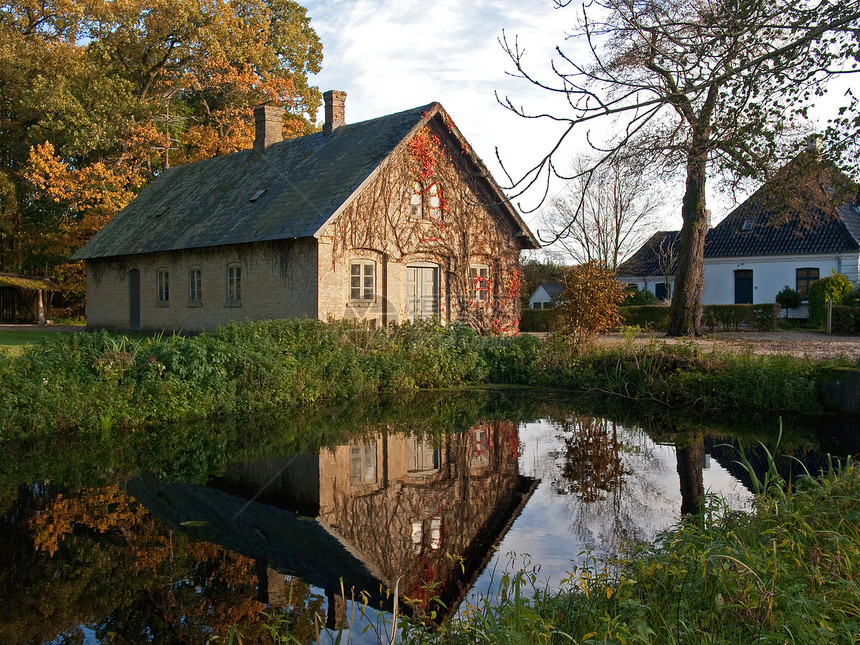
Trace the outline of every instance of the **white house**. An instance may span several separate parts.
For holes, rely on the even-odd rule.
[[[811,203],[798,206],[766,184],[706,234],[704,257],[704,281],[703,304],[775,303],[776,294],[786,286],[796,290],[805,298],[808,285],[834,271],[844,274],[856,285],[860,284],[860,202],[855,199],[837,209],[826,210]],[[680,236],[678,232],[657,233],[629,260],[619,267],[619,281],[652,291],[659,297],[667,280],[673,285],[673,270],[660,272],[667,266],[665,258],[667,248],[675,257]],[[788,314],[793,317],[807,317],[806,305]]]
[[[652,292],[658,300],[665,300],[671,297],[674,281],[674,267],[680,235],[680,231],[662,231],[656,233],[630,258],[618,267],[618,281],[629,286],[634,286],[639,290]]]
[[[553,283],[540,283],[529,299],[529,308],[534,309],[547,309],[556,306],[564,289],[564,285]]]

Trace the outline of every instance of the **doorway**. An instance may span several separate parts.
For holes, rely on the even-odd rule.
[[[753,270],[735,270],[735,304],[753,304]]]
[[[439,266],[407,266],[407,316],[409,320],[414,321],[420,319],[429,318],[440,314]]]

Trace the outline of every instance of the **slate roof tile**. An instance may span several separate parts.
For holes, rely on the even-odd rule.
[[[263,155],[251,149],[167,169],[73,256],[74,260],[129,255],[304,237],[316,235],[407,136],[434,113],[443,110],[437,102],[375,119],[341,126],[328,135],[317,133],[272,144]],[[537,243],[517,214],[509,210],[522,229],[524,237],[521,242],[525,248],[537,248]]]

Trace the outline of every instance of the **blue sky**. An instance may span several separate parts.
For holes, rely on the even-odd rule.
[[[551,0],[527,0],[519,3],[508,0],[305,0],[312,25],[323,42],[323,71],[311,80],[323,90],[334,89],[347,91],[346,122],[356,122],[439,100],[502,185],[505,178],[494,156],[497,145],[504,162],[513,171],[523,171],[536,161],[543,142],[549,144],[555,128],[521,119],[497,104],[494,92],[511,96],[516,102],[545,102],[547,98],[524,82],[505,75],[512,67],[498,41],[504,29],[509,37],[518,36],[534,66],[545,69],[556,45],[564,40],[564,29],[573,24],[574,12],[556,10]]]
[[[522,119],[497,104],[495,91],[530,109],[565,110],[545,92],[506,74],[514,68],[498,42],[504,31],[511,42],[515,36],[525,49],[527,68],[547,77],[555,46],[562,45],[567,54],[577,55],[573,43],[564,37],[576,22],[576,8],[556,9],[553,0],[304,0],[311,22],[323,43],[323,71],[311,79],[322,91],[333,89],[347,91],[346,122],[357,122],[439,100],[501,185],[508,183],[496,158],[496,146],[505,165],[515,177],[535,164],[561,131],[556,123]],[[680,186],[665,188],[664,193],[678,198],[667,200],[663,229],[680,227]],[[733,205],[730,199],[712,190],[708,200],[717,222]],[[572,158],[578,148],[586,149],[583,130],[563,152]],[[539,201],[539,190],[516,202],[529,209]],[[538,228],[537,214],[523,214],[533,231]],[[599,129],[611,127],[610,123],[595,122],[593,134],[601,134]]]

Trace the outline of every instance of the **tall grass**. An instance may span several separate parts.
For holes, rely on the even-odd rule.
[[[703,353],[695,347],[654,345],[640,350],[631,346],[579,356],[563,343],[547,343],[528,335],[512,337],[481,336],[463,325],[412,324],[383,331],[339,322],[325,323],[313,320],[283,320],[233,324],[194,337],[166,336],[132,338],[101,332],[56,335],[26,349],[20,356],[0,353],[0,440],[69,430],[110,434],[183,419],[308,406],[378,393],[479,384],[530,385],[597,393],[667,408],[686,408],[705,416],[735,411],[779,410],[812,413],[819,412],[817,384],[827,367],[816,362],[783,357]]]
[[[818,478],[804,476],[792,486],[771,477],[767,492],[758,496],[752,513],[729,511],[719,499],[709,499],[704,523],[683,521],[654,545],[639,545],[606,566],[593,561],[573,573],[561,591],[548,591],[534,587],[534,580],[523,574],[502,581],[518,592],[503,594],[498,603],[468,607],[457,618],[434,634],[415,630],[410,633],[411,643],[722,643],[852,643],[860,636],[860,472],[856,467],[837,464]],[[526,594],[518,586],[528,585]]]

